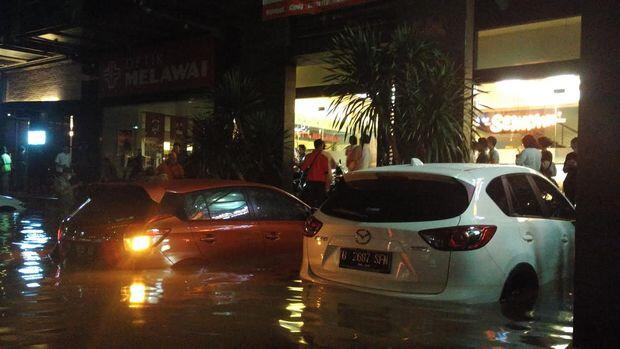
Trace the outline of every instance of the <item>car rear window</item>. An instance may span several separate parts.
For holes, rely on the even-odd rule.
[[[146,218],[150,215],[157,212],[157,203],[153,201],[145,190],[138,186],[126,185],[128,186],[106,186],[95,188],[89,195],[89,202],[76,212],[74,219],[85,223],[96,224],[118,223],[129,222]]]
[[[362,179],[344,183],[324,204],[320,209],[326,214],[337,217],[356,221],[373,222],[410,222],[429,221],[446,219],[458,216],[464,212],[469,205],[470,197],[465,183],[449,177],[441,176],[436,176],[421,178],[412,178],[404,177],[386,177],[374,179]]]

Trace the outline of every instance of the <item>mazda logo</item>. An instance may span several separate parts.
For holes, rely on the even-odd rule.
[[[371,239],[371,233],[367,230],[358,230],[355,234],[355,241],[359,244],[364,245],[369,243]]]

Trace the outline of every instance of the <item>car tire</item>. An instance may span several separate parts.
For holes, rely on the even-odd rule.
[[[531,265],[523,263],[516,266],[510,273],[504,285],[500,299],[502,303],[520,304],[524,306],[531,305],[532,307],[536,300],[539,286],[537,274]]]

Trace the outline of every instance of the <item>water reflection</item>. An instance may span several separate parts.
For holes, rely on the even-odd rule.
[[[80,268],[70,271],[56,267],[46,256],[53,246],[52,233],[40,215],[30,214],[24,217],[7,215],[0,217],[0,347],[40,346],[57,347],[290,347],[495,347],[500,348],[527,345],[554,348],[567,348],[572,339],[572,295],[568,286],[555,286],[545,290],[533,310],[527,311],[494,304],[482,306],[463,306],[447,304],[413,302],[304,283],[295,276],[275,274],[271,271],[231,272],[206,268],[180,271],[166,270],[99,270]]]

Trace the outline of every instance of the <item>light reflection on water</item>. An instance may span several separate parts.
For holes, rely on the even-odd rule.
[[[474,306],[411,302],[304,283],[295,276],[275,274],[267,271],[232,272],[201,270],[174,271],[170,270],[118,271],[86,269],[68,271],[57,267],[46,257],[52,246],[52,229],[48,229],[41,216],[28,215],[21,219],[15,215],[0,215],[0,341],[0,347],[39,345],[53,347],[286,347],[476,347],[504,348],[525,345],[554,348],[567,348],[572,339],[572,299],[569,288],[560,285],[544,291],[535,308],[528,312],[506,309],[498,304]]]

